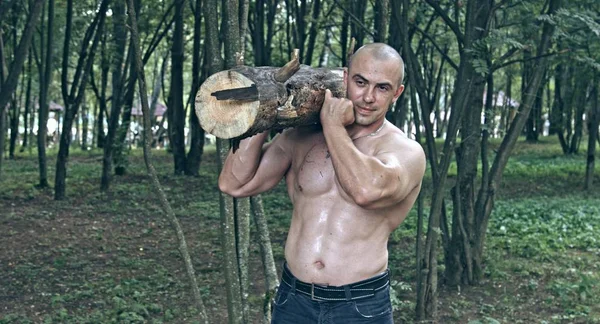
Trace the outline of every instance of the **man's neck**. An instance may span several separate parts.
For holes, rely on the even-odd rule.
[[[352,140],[356,140],[356,139],[368,136],[373,136],[379,133],[384,126],[385,122],[385,119],[381,119],[367,126],[360,125],[355,123],[347,127],[346,128],[349,135]]]

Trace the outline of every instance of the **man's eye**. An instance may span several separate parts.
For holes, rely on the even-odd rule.
[[[360,86],[364,85],[366,83],[364,81],[360,80],[356,80],[356,84]]]
[[[389,88],[385,86],[381,86],[378,88],[382,91],[386,92],[390,89]]]

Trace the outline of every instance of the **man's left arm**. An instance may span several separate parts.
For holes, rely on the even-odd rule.
[[[425,155],[420,145],[416,142],[402,138],[402,135],[395,133],[386,135],[385,142],[379,143],[375,155],[370,156],[358,150],[348,135],[344,127],[324,127],[325,136],[337,178],[344,191],[352,198],[357,205],[367,209],[375,209],[388,207],[396,204],[403,200],[414,190],[419,186],[425,171]]]

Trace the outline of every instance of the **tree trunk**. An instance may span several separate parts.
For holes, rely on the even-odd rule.
[[[279,284],[276,268],[273,255],[267,221],[265,216],[261,196],[250,197],[251,207],[255,222],[257,235],[261,253],[261,257],[265,278],[265,294],[263,302],[263,323],[267,324],[271,322],[271,311],[272,301],[275,296],[276,290]]]
[[[189,120],[190,128],[190,149],[186,157],[186,163],[185,174],[187,175],[198,176],[203,152],[205,132],[200,126],[198,118],[196,114],[191,111]],[[201,38],[201,25],[202,16],[201,5],[201,0],[196,0],[196,6],[194,26],[194,35],[192,67],[192,88],[190,94],[193,94],[197,92],[202,81],[201,72],[201,57],[200,59],[201,46],[200,42]],[[192,96],[190,95],[188,103],[192,100]]]
[[[352,8],[352,12],[355,19],[352,19],[350,24],[351,30],[351,35],[356,41],[356,48],[360,48],[363,44],[364,39],[365,35],[365,31],[361,23],[361,22],[365,21],[365,15],[367,7],[367,0],[358,0],[356,1],[350,1]]]
[[[588,78],[582,77],[577,77],[575,91],[571,106],[574,107],[575,114],[574,116],[575,122],[573,135],[570,142],[569,151],[570,154],[577,154],[579,150],[580,143],[583,136],[583,116],[585,112],[586,105],[587,99],[587,92],[588,88],[587,84]]]
[[[375,33],[374,42],[386,42],[387,35],[386,33],[388,29],[387,24],[388,26],[389,9],[388,11],[389,5],[389,0],[376,0],[374,6],[374,31]]]
[[[297,66],[297,59],[292,61],[282,68],[266,67],[254,68],[242,66],[210,76],[201,87],[196,97],[196,112],[203,128],[208,132],[220,138],[244,138],[269,129],[281,129],[294,126],[311,124],[319,122],[319,111],[324,99],[324,89],[330,89],[334,96],[345,97],[345,89],[342,81],[344,72],[340,69],[311,68],[307,66],[300,66],[299,70],[294,73],[294,68],[285,68],[292,66]]]
[[[46,32],[47,30],[46,44],[46,48],[43,66],[43,72],[40,68],[40,87],[39,91],[40,95],[39,100],[38,127],[37,145],[38,149],[38,160],[40,177],[39,186],[41,188],[45,188],[49,186],[47,175],[47,159],[46,155],[47,127],[47,123],[49,111],[49,100],[48,95],[49,85],[52,79],[52,74],[53,50],[54,46],[53,42],[54,22],[54,0],[49,0],[48,5],[48,14]],[[41,38],[43,40],[43,34]]]
[[[564,136],[564,92],[563,87],[565,79],[565,70],[563,64],[557,64],[554,73],[555,86],[554,91],[554,99],[553,108],[551,116],[550,133],[556,133],[562,148],[564,154],[568,153],[568,146]]]
[[[122,107],[122,93],[123,65],[127,39],[127,31],[125,27],[125,4],[121,1],[116,1],[112,7],[113,17],[114,48],[111,65],[112,75],[112,91],[111,108],[109,117],[107,134],[104,139],[101,182],[101,191],[109,191],[111,181],[115,146],[120,145],[116,139],[119,128],[119,119]],[[103,68],[108,69],[108,67]]]
[[[99,106],[98,113],[96,119],[96,134],[97,138],[96,147],[104,149],[106,135],[104,129],[104,119],[107,109],[107,103],[106,92],[108,81],[108,74],[110,67],[110,63],[108,57],[106,53],[107,41],[106,32],[104,32],[103,36],[101,52],[101,84],[100,88],[98,102],[99,100]]]
[[[183,13],[185,0],[175,0],[175,23],[172,42],[171,53],[171,82],[170,91],[169,110],[171,110],[172,116],[169,120],[169,125],[172,131],[171,138],[171,147],[173,151],[174,165],[174,175],[184,174],[186,167],[185,140],[184,125],[185,127],[185,113],[183,99],[183,74],[184,52],[183,45],[184,41],[183,36]]]
[[[249,289],[248,267],[249,257],[250,229],[250,198],[242,198],[240,199],[234,199],[235,207],[235,221],[236,247],[238,264],[238,268],[240,292],[243,323],[249,323],[249,307],[248,303]]]
[[[33,115],[31,107],[31,101],[32,75],[32,64],[33,60],[31,48],[28,57],[28,73],[26,90],[25,99],[25,108],[23,120],[24,120],[24,129],[22,145],[20,152],[24,152],[25,148],[30,146],[31,144],[29,140],[29,129],[33,128],[33,124],[29,122],[30,118],[29,119],[30,115]]]
[[[317,33],[319,26],[319,19],[321,8],[321,0],[313,0],[312,3],[311,20],[311,24],[309,32],[309,37],[306,52],[304,56],[304,63],[308,65],[312,65],[313,55],[315,47],[316,37],[317,39]]]
[[[596,142],[596,138],[598,137],[600,122],[600,110],[599,93],[600,73],[596,72],[595,77],[596,81],[592,83],[591,100],[588,117],[588,127],[589,133],[588,137],[587,160],[586,166],[585,187],[586,190],[591,190],[593,187],[593,183],[595,164]]]
[[[88,140],[89,114],[89,110],[87,102],[86,103],[85,92],[84,95],[82,106],[81,117],[82,122],[81,129],[81,148],[84,152],[88,150]]]
[[[103,0],[96,16],[86,32],[82,44],[82,48],[78,62],[70,93],[66,95],[65,106],[65,114],[62,127],[62,132],[60,136],[59,150],[57,156],[55,180],[55,189],[54,200],[60,200],[65,199],[67,170],[67,162],[71,137],[71,127],[79,106],[83,98],[88,75],[93,63],[95,53],[105,21],[105,15],[108,8],[108,4],[110,0]],[[67,72],[69,49],[68,43],[70,39],[70,34],[65,33],[65,46],[66,52],[63,57],[63,93],[66,93],[67,81]],[[68,6],[70,9],[67,15],[67,28],[71,28],[70,25],[72,17],[72,0],[68,0]],[[88,52],[88,44],[93,38],[92,45]]]
[[[9,115],[10,124],[9,147],[9,159],[13,159],[16,157],[14,156],[18,134],[18,128],[21,106],[22,102],[20,96],[15,95],[12,101],[11,107],[11,112]],[[24,82],[24,75],[22,79]]]
[[[129,164],[128,155],[130,144],[126,139],[130,132],[131,116],[135,94],[136,81],[138,76],[136,70],[132,68],[130,71],[126,89],[125,90],[123,99],[121,103],[122,113],[121,123],[118,127],[113,147],[113,159],[115,175],[125,175]],[[128,59],[126,65],[131,66],[133,63],[133,59],[132,55],[128,55]],[[132,44],[130,44],[129,51],[132,51]]]

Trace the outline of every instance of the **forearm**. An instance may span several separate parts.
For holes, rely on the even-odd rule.
[[[234,153],[230,150],[222,169],[219,179],[219,185],[222,189],[233,188],[238,188],[249,182],[253,177],[260,164],[260,160],[263,152],[263,145],[267,137],[269,132],[266,131],[241,141],[238,149]]]
[[[370,197],[377,195],[383,185],[382,181],[385,179],[383,166],[374,158],[366,155],[358,150],[344,127],[340,125],[324,127],[324,134],[335,171],[336,176],[344,191],[359,204],[366,202],[371,199]]]

